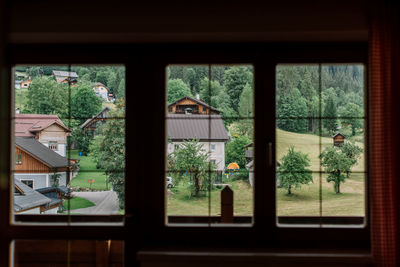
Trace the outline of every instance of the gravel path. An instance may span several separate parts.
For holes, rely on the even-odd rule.
[[[95,206],[91,207],[73,210],[71,212],[85,215],[88,214],[107,215],[114,214],[118,214],[119,210],[118,198],[116,192],[112,191],[101,191],[99,192],[72,192],[73,196],[75,196],[87,199],[95,204]]]

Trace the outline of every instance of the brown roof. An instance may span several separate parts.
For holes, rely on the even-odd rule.
[[[184,97],[178,100],[173,103],[171,103],[171,104],[167,106],[170,107],[176,104],[182,100],[185,99],[189,99],[196,102],[197,103],[208,108],[213,111],[218,112],[216,113],[220,113],[220,111],[214,107],[201,100],[197,99],[187,96],[185,97]]]
[[[99,118],[101,117],[99,116],[103,114],[102,113],[106,112],[106,118],[107,116],[107,112],[111,111],[110,110],[110,108],[106,107],[105,108],[91,118],[88,119],[80,126],[82,129],[89,125],[89,123],[93,121],[94,119]]]
[[[59,118],[57,115],[32,114],[15,114],[15,136],[22,137],[34,137],[35,135],[34,133],[42,130],[48,127],[53,124],[56,124],[65,129],[65,131],[70,132],[70,131]]]
[[[196,138],[202,141],[216,140],[223,141],[227,141],[229,137],[224,125],[222,119],[220,115],[205,115],[183,114],[167,114],[167,132],[168,138],[174,141],[190,140]],[[209,130],[211,125],[211,132]]]

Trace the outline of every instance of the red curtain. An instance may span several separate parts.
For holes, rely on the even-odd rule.
[[[400,196],[400,145],[400,119],[400,53],[399,10],[397,6],[389,1],[376,1],[371,10],[370,49],[370,77],[369,111],[370,123],[369,127],[370,163],[370,171],[371,177],[369,186],[370,190],[372,245],[372,252],[377,266],[400,266],[400,240],[399,236]]]

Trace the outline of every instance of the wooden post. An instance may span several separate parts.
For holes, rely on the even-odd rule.
[[[96,266],[101,267],[105,267],[109,266],[109,264],[110,252],[111,240],[107,240],[107,241],[102,240],[100,241],[96,240]]]
[[[233,192],[227,184],[221,192],[221,223],[233,223]]]

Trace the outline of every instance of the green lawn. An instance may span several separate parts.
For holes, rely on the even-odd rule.
[[[70,202],[70,210],[74,210],[84,208],[95,206],[96,205],[92,202],[84,198],[79,197],[75,197],[69,200],[66,200],[63,203],[63,208],[66,210],[68,210],[68,201]]]
[[[15,89],[15,108],[20,108],[18,109],[23,110],[26,104],[27,100],[28,89]]]
[[[313,174],[313,183],[296,188],[292,190],[292,195],[287,195],[285,190],[281,188],[277,188],[277,214],[280,216],[290,215],[295,216],[316,216],[320,214],[320,196],[319,189],[321,180],[322,194],[322,216],[363,216],[365,208],[364,195],[365,186],[364,179],[364,156],[362,156],[357,165],[353,168],[353,172],[350,177],[345,182],[341,184],[341,194],[336,194],[333,189],[333,184],[326,181],[326,174],[319,175],[319,157],[320,152],[319,141],[319,137],[315,135],[293,133],[280,130],[277,130],[277,157],[279,161],[287,152],[289,146],[294,145],[296,151],[301,151],[308,154],[311,161],[311,169],[317,172]],[[179,184],[171,190],[174,194],[168,196],[167,207],[167,215],[209,215],[209,202],[210,200],[211,215],[220,215],[220,190],[213,190],[211,193],[211,199],[204,197],[198,199],[194,198],[189,199],[189,191],[187,186]],[[234,211],[235,215],[252,215],[253,205],[253,190],[246,181],[223,181],[231,185],[234,192]],[[321,137],[322,150],[327,146],[331,146],[333,142],[331,138]],[[359,147],[364,144],[358,142]]]
[[[103,170],[96,169],[96,164],[90,157],[84,156],[79,156],[77,150],[71,150],[70,158],[79,159],[80,170],[77,176],[71,180],[70,184],[72,188],[73,187],[90,188],[98,190],[108,190],[111,188],[111,184],[108,184],[108,189],[106,183],[106,176]],[[91,184],[87,181],[90,179],[94,179],[95,182]]]

